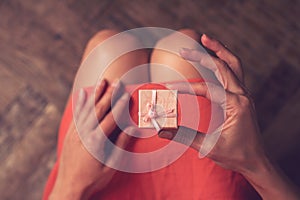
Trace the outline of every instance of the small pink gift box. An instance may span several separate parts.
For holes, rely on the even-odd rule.
[[[158,131],[162,129],[169,129],[178,128],[177,121],[177,90],[164,90],[158,89],[160,90],[139,90],[139,111],[138,126],[141,128],[154,128]]]

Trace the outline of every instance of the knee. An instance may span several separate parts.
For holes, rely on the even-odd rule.
[[[171,34],[157,41],[157,42],[151,56],[151,60],[161,61],[165,61],[170,62],[170,60],[178,59],[179,52],[182,47],[194,49],[195,48],[197,48],[198,42],[200,38],[199,34],[195,31],[191,29],[179,29],[178,31]]]
[[[109,38],[118,33],[118,31],[111,29],[106,29],[99,31],[91,37],[88,41],[87,45],[87,49],[92,49],[105,40]]]
[[[134,36],[130,34],[126,33],[122,33],[121,37],[117,37],[109,42],[109,46],[105,48],[105,52],[103,52],[102,56],[107,56],[116,51],[116,49],[119,50],[122,48],[130,48],[134,49],[136,47],[141,45],[138,44],[140,44],[139,40]],[[111,29],[105,29],[98,32],[91,37],[88,42],[86,46],[85,51],[83,58],[84,60],[88,54],[96,47],[101,43],[113,36],[121,32]]]
[[[182,42],[188,43],[188,40],[185,36],[188,36],[189,39],[192,39],[198,42],[200,38],[200,36],[195,30],[191,29],[180,29],[175,32],[174,32],[167,36],[159,40],[157,43],[159,45],[160,43],[169,42],[176,40],[177,40],[177,43],[179,39]],[[184,35],[183,37],[182,34]]]
[[[87,48],[91,49],[95,47],[107,39],[121,32],[118,31],[113,29],[105,29],[103,30],[102,30],[93,35],[89,40],[87,44]],[[123,45],[127,45],[132,46],[140,44],[140,42],[135,36],[128,33],[122,33],[122,36],[113,41]]]
[[[178,52],[178,50],[182,48],[182,47],[191,48],[196,48],[200,39],[200,35],[195,31],[191,29],[179,29],[178,31],[174,32],[167,36],[157,41],[155,48],[168,50]]]

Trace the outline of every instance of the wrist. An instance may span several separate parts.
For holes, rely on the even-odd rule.
[[[69,200],[83,200],[88,199],[87,192],[89,190],[87,186],[84,186],[80,184],[76,183],[69,182],[69,183],[63,181],[57,180],[49,197],[50,200],[62,200],[60,199]]]
[[[258,184],[255,183],[261,183],[262,181],[264,182],[269,179],[265,178],[268,177],[274,173],[275,168],[273,164],[269,158],[263,148],[255,148],[257,151],[247,158],[246,161],[243,166],[238,172],[242,174],[254,187]]]
[[[63,191],[54,191],[50,194],[49,199],[50,200],[58,200],[62,199],[67,200],[80,200],[85,199],[83,193],[82,193],[79,191],[74,191],[67,190]]]
[[[80,200],[84,199],[82,194],[81,194],[77,192],[68,191],[66,192],[67,191],[61,192],[54,191],[50,194],[49,199],[50,200],[58,200],[62,199],[67,200]]]
[[[271,162],[269,158],[265,155],[258,155],[257,158],[254,158],[251,163],[251,161],[249,162],[250,164],[246,166],[242,169],[239,172],[244,176],[250,179],[252,179],[256,177],[261,177],[261,175],[265,175],[272,172],[274,170],[274,166]]]

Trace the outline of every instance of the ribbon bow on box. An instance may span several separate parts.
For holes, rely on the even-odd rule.
[[[143,128],[150,128],[151,126],[149,127],[149,123],[151,120],[151,123],[158,133],[162,129],[161,125],[158,123],[157,119],[162,118],[174,118],[168,122],[169,126],[171,126],[167,128],[177,128],[177,92],[175,89],[174,91],[168,90],[159,90],[161,96],[160,97],[161,101],[160,99],[159,105],[164,109],[162,111],[158,111],[157,108],[158,104],[157,103],[157,98],[158,94],[157,90],[139,90],[139,95],[139,127]],[[153,92],[152,93],[152,97],[150,103],[148,99],[142,99],[146,96],[142,94],[146,92],[149,93],[149,91]],[[142,112],[142,105],[144,101],[148,101],[146,104],[146,112]],[[168,104],[172,104],[171,105],[172,108],[167,108]],[[163,105],[160,104],[165,104]]]

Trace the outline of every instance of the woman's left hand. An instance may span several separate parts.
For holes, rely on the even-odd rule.
[[[111,106],[112,94],[114,90],[119,88],[120,83],[116,82],[111,86],[107,86],[107,82],[103,79],[96,89],[95,100],[91,94],[88,98],[85,91],[81,88],[75,108],[75,113],[76,125],[73,119],[65,138],[62,152],[59,161],[59,167],[58,174],[50,199],[87,199],[96,192],[104,188],[111,180],[115,172],[115,170],[107,166],[99,161],[91,155],[91,149],[96,150],[98,153],[107,154],[107,150],[104,148],[107,137],[111,136],[117,128],[116,122],[121,115],[130,96],[126,93],[116,102],[112,109],[113,109],[114,116],[110,110]],[[119,134],[115,142],[117,146],[124,149],[128,144],[130,137],[125,132],[135,131],[132,127],[128,127],[125,131]],[[106,162],[112,164],[119,161],[122,155],[113,148],[106,157]],[[95,118],[93,111],[94,106],[98,122]],[[104,134],[99,134],[99,128]],[[84,145],[82,141],[84,139]]]

